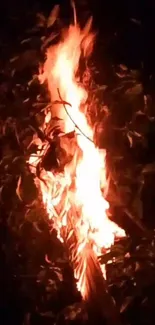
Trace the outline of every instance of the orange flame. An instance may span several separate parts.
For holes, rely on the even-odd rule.
[[[51,97],[51,101],[58,99],[58,88],[64,101],[71,104],[64,107],[59,102],[46,116],[43,128],[45,130],[52,116],[56,115],[64,120],[64,132],[67,133],[74,130],[76,133],[76,149],[71,163],[65,165],[64,172],[55,174],[48,171],[42,170],[41,178],[45,181],[37,180],[39,186],[41,190],[43,201],[49,215],[49,218],[53,218],[55,227],[58,231],[59,238],[63,241],[62,228],[67,227],[68,221],[68,215],[70,212],[72,225],[75,228],[78,239],[78,246],[76,254],[84,254],[86,245],[91,244],[95,254],[101,254],[102,248],[109,248],[114,242],[115,237],[125,236],[125,232],[114,223],[108,219],[107,214],[109,204],[104,198],[103,193],[107,189],[108,183],[106,179],[106,171],[105,160],[106,154],[105,150],[99,150],[95,145],[93,141],[93,130],[88,123],[86,115],[87,107],[87,91],[77,82],[77,74],[79,66],[79,61],[82,54],[86,57],[90,54],[93,48],[94,38],[94,34],[90,33],[91,21],[90,19],[86,26],[82,31],[78,25],[71,25],[67,31],[63,31],[61,40],[58,45],[51,46],[47,52],[47,58],[44,66],[44,70],[40,77],[41,82],[47,81],[49,90]],[[79,280],[79,286],[84,298],[86,294],[85,280],[82,281],[86,266],[83,262],[83,269],[75,268],[75,275]],[[43,150],[38,153],[40,157],[31,156],[29,162],[35,167],[42,154],[46,152],[49,144],[45,141]],[[40,141],[40,149],[44,143]],[[65,150],[70,150],[69,145]],[[85,112],[80,108],[84,107]]]

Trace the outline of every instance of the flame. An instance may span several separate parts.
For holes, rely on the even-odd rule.
[[[77,76],[81,54],[87,58],[93,48],[95,35],[90,32],[91,24],[91,18],[86,26],[82,31],[77,24],[69,26],[68,30],[63,31],[60,43],[48,48],[46,61],[44,65],[43,73],[39,77],[41,82],[47,81],[49,91],[51,98],[51,102],[58,100],[58,88],[63,101],[71,105],[58,103],[54,107],[54,104],[52,110],[47,112],[42,130],[45,131],[53,116],[57,116],[64,121],[64,133],[75,131],[76,137],[76,147],[71,148],[64,141],[64,147],[66,151],[72,150],[74,153],[72,161],[66,164],[63,172],[56,173],[42,169],[41,175],[41,179],[37,179],[37,183],[41,191],[43,202],[47,210],[49,218],[53,218],[54,224],[57,230],[60,240],[64,241],[63,230],[70,226],[69,237],[75,232],[77,240],[76,252],[76,256],[81,256],[83,263],[83,267],[75,266],[74,270],[75,274],[79,281],[79,287],[84,298],[87,290],[85,283],[84,276],[87,266],[86,247],[90,244],[96,255],[101,254],[103,248],[108,248],[114,243],[115,237],[125,236],[125,232],[114,223],[108,219],[107,212],[109,208],[109,204],[103,196],[108,186],[108,182],[106,178],[106,151],[97,149],[93,141],[93,130],[87,120],[87,99],[88,95],[86,89],[78,81]],[[49,146],[49,142],[37,139],[40,151],[38,151],[37,157],[31,155],[29,161],[30,162],[33,173],[38,162],[46,152]]]

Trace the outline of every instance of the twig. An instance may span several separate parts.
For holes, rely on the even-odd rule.
[[[77,18],[76,11],[75,2],[72,0],[71,0],[71,5],[73,10],[74,24],[76,27],[77,23]]]
[[[153,238],[153,231],[148,230],[143,223],[134,216],[131,212],[132,211],[130,211],[126,208],[125,207],[124,211],[129,218],[140,228],[138,229],[141,229],[143,233],[144,233],[146,238]]]
[[[60,93],[59,89],[57,89],[59,97],[66,112],[69,117],[75,126],[85,138],[86,138],[91,142],[93,143],[93,140],[88,137],[88,136],[83,133],[83,132],[72,118],[68,112],[66,106],[67,105],[65,105]]]

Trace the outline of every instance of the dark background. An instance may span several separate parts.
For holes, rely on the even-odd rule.
[[[154,40],[155,30],[155,5],[154,1],[148,0],[125,1],[121,0],[117,1],[87,0],[79,0],[75,1],[80,21],[85,21],[89,14],[92,14],[94,18],[94,26],[99,33],[98,42],[103,46],[98,47],[97,62],[100,65],[104,64],[104,71],[100,76],[106,75],[106,71],[110,61],[127,64],[130,68],[140,68],[143,72],[143,81],[146,92],[150,92],[154,86],[154,76],[150,81],[149,79],[150,75],[154,75],[155,65],[154,61],[155,53],[155,44]],[[49,13],[53,5],[59,1],[34,1],[6,0],[0,4],[2,18],[0,22],[2,34],[9,34],[11,39],[18,31],[21,26],[16,26],[17,30],[13,30],[9,22],[9,17],[17,14],[24,18],[24,12],[28,10],[44,11],[44,12]],[[60,0],[62,16],[65,18],[71,13],[70,4],[68,0]]]

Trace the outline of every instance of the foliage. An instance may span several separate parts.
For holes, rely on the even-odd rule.
[[[34,133],[41,138],[45,136],[40,129],[49,101],[48,95],[45,88],[39,84],[37,77],[39,64],[43,61],[46,47],[58,36],[59,22],[54,26],[58,7],[48,18],[42,13],[26,12],[24,17],[15,17],[9,18],[13,27],[18,23],[18,37],[16,41],[16,31],[12,40],[5,34],[1,42],[0,85],[0,185],[0,207],[1,211],[0,220],[0,247],[2,266],[0,277],[2,289],[0,296],[1,307],[0,316],[4,324],[34,325],[39,324],[85,324],[89,322],[85,308],[76,287],[75,280],[64,248],[57,238],[56,233],[52,226],[52,222],[48,221],[35,185],[34,178],[29,169],[27,159],[30,154],[36,152],[37,148],[32,143]],[[98,146],[106,148],[109,183],[108,199],[111,207],[110,217],[126,229],[127,237],[117,243],[105,254],[99,258],[100,262],[106,264],[108,287],[118,306],[124,324],[154,324],[155,249],[154,228],[154,203],[155,151],[154,145],[155,123],[155,114],[151,98],[143,93],[143,87],[139,71],[130,70],[124,65],[114,67],[112,72],[113,86],[99,86],[89,85],[90,94],[89,98],[90,102],[89,113],[95,132],[95,140]],[[50,145],[54,159],[49,163],[57,169],[55,154],[56,147],[54,141]],[[54,120],[49,132],[59,132],[59,121]],[[60,151],[61,168],[66,158],[64,152]],[[49,160],[47,156],[43,166],[48,168]],[[94,100],[94,92],[100,103]],[[55,32],[51,37],[52,27]],[[92,69],[94,77],[97,72]]]

